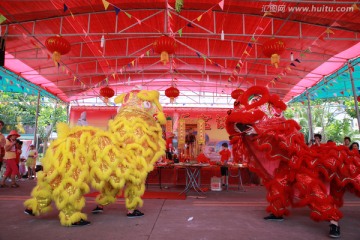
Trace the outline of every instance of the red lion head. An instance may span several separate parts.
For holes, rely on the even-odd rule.
[[[270,119],[277,118],[281,118],[284,110],[286,110],[286,104],[280,99],[278,95],[272,94],[270,96],[268,89],[265,87],[257,86],[253,86],[246,91],[235,101],[234,105],[234,109],[228,111],[228,116],[226,122],[226,128],[228,133],[232,136],[242,134],[256,134],[258,133],[256,125],[260,124]]]

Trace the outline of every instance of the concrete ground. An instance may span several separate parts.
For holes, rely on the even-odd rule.
[[[251,239],[265,240],[274,239],[314,239],[318,240],[330,238],[327,236],[329,229],[327,222],[314,222],[309,217],[310,210],[306,208],[293,209],[290,216],[283,222],[269,222],[262,219],[266,215],[265,208],[267,204],[265,200],[265,188],[260,186],[246,186],[246,193],[233,190],[218,192],[206,192],[206,198],[196,198],[195,192],[189,192],[186,200],[145,199],[142,211],[146,214],[142,218],[127,219],[123,199],[118,200],[116,204],[106,207],[104,213],[96,215],[91,214],[91,210],[95,205],[94,198],[87,198],[87,204],[84,211],[92,225],[81,227],[61,227],[58,217],[58,212],[55,208],[51,213],[38,217],[32,217],[23,213],[23,203],[28,197],[36,181],[27,181],[19,182],[20,188],[0,188],[0,240],[47,240],[51,239],[58,240],[105,240],[109,239],[154,240],[168,239],[175,240],[186,240]],[[360,199],[348,193],[345,198],[345,205],[342,209],[344,216],[341,222],[341,239],[355,240],[360,238]],[[160,190],[158,186],[150,186],[147,191],[182,191],[181,186],[165,188]]]

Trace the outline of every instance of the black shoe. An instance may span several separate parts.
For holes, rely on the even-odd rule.
[[[138,210],[135,210],[131,213],[127,213],[127,217],[130,218],[141,217],[145,214],[143,213]]]
[[[273,214],[269,214],[271,215],[264,217],[265,220],[276,221],[284,221],[284,218],[282,216],[278,217]]]
[[[103,213],[103,207],[96,206],[96,208],[92,210],[93,215],[94,214]]]
[[[25,208],[24,213],[30,215],[31,216],[35,216],[35,215],[31,209],[26,209]]]
[[[84,226],[92,224],[91,223],[91,222],[81,219],[81,220],[72,224],[71,226]]]
[[[340,227],[334,224],[330,224],[330,228],[329,237],[334,238],[339,238],[340,236]]]

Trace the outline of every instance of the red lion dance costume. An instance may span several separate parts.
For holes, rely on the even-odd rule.
[[[226,128],[233,146],[233,154],[235,161],[241,158],[248,163],[250,170],[254,172],[262,179],[267,191],[267,199],[269,203],[267,211],[278,217],[289,214],[288,206],[309,206],[311,210],[311,218],[316,221],[338,221],[343,216],[339,209],[343,205],[343,193],[348,190],[360,197],[360,155],[343,146],[337,146],[333,143],[323,144],[319,147],[308,147],[305,143],[303,134],[299,131],[301,127],[296,121],[285,119],[281,114],[286,108],[285,103],[276,95],[270,95],[267,88],[256,86],[250,88],[241,95],[234,104],[234,109],[229,111],[226,123]],[[330,186],[330,194],[326,189]]]

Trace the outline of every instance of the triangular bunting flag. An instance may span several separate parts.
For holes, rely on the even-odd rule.
[[[68,9],[67,5],[64,3],[63,7],[64,5],[63,9],[65,13]]]
[[[173,10],[174,10],[173,6],[172,8],[167,2],[167,8]]]
[[[329,28],[327,28],[324,32],[328,34],[334,34],[334,32]]]
[[[124,12],[130,19],[132,17],[129,13],[125,12]]]
[[[333,24],[330,25],[333,27],[340,27],[341,25],[335,21]]]
[[[4,22],[5,20],[6,22],[6,17],[1,14],[0,15],[0,24]]]
[[[262,15],[265,17],[267,16],[271,16],[274,15],[270,12],[266,12]]]
[[[114,9],[117,16],[118,15],[120,11],[120,8],[119,8],[115,6],[114,5]]]
[[[137,21],[140,26],[141,24],[141,20],[135,17],[135,18]]]
[[[107,8],[108,8],[110,3],[108,1],[104,0],[102,0],[102,2],[104,6],[105,10],[107,10]]]
[[[178,33],[181,38],[182,36],[182,28],[178,30]]]
[[[244,54],[248,56],[250,56],[250,55],[245,49],[243,53]]]
[[[168,11],[168,15],[172,20],[172,16],[170,12],[171,11]]]
[[[344,95],[344,91],[339,92],[343,95]]]
[[[147,57],[148,56],[150,55],[150,51],[149,49],[146,53]]]
[[[196,54],[200,59],[201,55],[197,52],[196,53]]]
[[[200,21],[202,17],[202,16],[201,14],[198,18],[197,16],[197,21]]]
[[[251,49],[252,48],[252,44],[250,43],[248,43],[248,45]]]
[[[294,67],[295,67],[297,66],[293,63],[289,64]]]
[[[352,6],[354,11],[359,11],[360,10],[356,3],[355,2]]]
[[[194,27],[190,21],[187,25],[189,27],[194,28]]]
[[[253,37],[252,36],[250,41],[254,43],[256,42],[256,39]]]
[[[222,10],[223,10],[224,6],[224,0],[220,1],[222,2],[219,2],[219,5]]]

